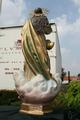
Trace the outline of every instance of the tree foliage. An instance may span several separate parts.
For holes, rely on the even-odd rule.
[[[67,107],[72,108],[76,108],[74,109],[79,108],[80,108],[80,81],[72,81],[68,86],[67,91],[64,97],[65,99],[65,103]]]
[[[20,103],[21,102],[18,98],[17,92],[13,90],[0,90],[0,105],[19,105]]]

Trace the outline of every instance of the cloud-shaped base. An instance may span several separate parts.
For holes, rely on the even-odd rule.
[[[20,73],[16,73],[14,76],[15,84],[17,92],[22,100],[23,102],[28,103],[44,104],[45,104],[51,101],[57,94],[60,90],[61,86],[61,80],[58,74],[55,74],[54,76],[55,80],[51,79],[50,80],[46,80],[41,74],[39,74],[30,80],[26,80],[24,76],[24,72],[22,70]]]

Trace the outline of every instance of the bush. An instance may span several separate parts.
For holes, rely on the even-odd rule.
[[[65,106],[69,108],[76,108],[74,109],[80,108],[80,81],[74,81],[70,82],[70,83],[67,87],[67,91],[64,97],[65,102]]]
[[[65,109],[76,109],[74,110],[80,109],[80,81],[74,80],[76,81],[72,81],[67,85],[65,85],[56,97],[53,101],[53,103],[55,106],[55,107],[59,108],[57,107],[61,107]]]
[[[18,96],[15,90],[1,90],[0,93],[0,105],[20,105],[20,101],[21,102],[18,98]]]

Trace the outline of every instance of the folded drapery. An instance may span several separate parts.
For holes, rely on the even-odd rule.
[[[24,55],[26,64],[27,64],[30,72],[31,69],[31,73],[32,71],[34,75],[41,74],[47,79],[50,79],[50,62],[47,50],[46,49],[46,42],[44,36],[36,33],[32,25],[31,21],[28,21],[24,26],[22,30],[22,34],[21,32],[23,40],[23,44],[22,48],[23,54]],[[28,72],[28,69],[27,70]]]

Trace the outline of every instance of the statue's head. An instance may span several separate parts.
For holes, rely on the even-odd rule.
[[[34,13],[37,14],[43,14],[43,12],[41,8],[38,8],[34,10]]]

